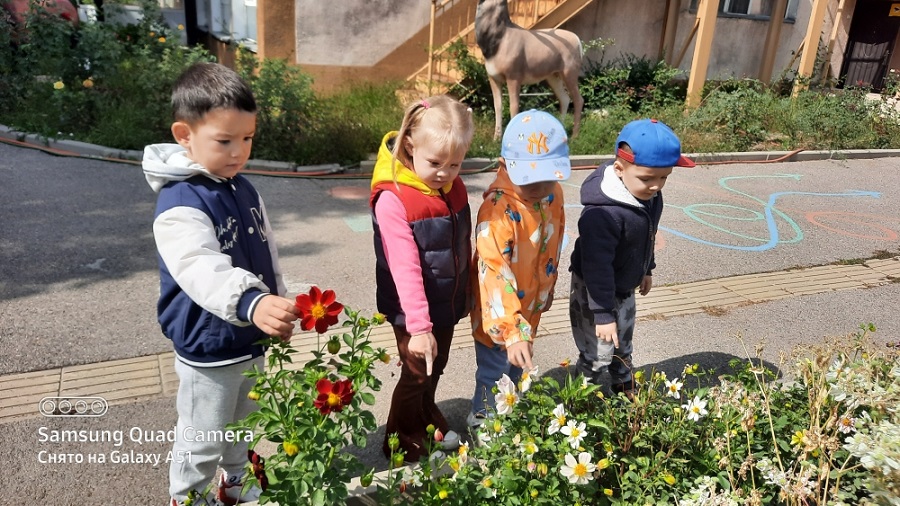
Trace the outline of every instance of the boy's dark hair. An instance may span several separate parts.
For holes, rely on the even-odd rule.
[[[179,121],[191,122],[200,120],[210,111],[218,108],[235,109],[246,112],[257,112],[257,105],[249,85],[233,70],[219,63],[201,62],[192,65],[181,74],[174,84],[171,98],[174,120]]]

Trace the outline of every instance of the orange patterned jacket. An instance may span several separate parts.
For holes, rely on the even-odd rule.
[[[475,252],[471,274],[474,302],[471,318],[474,339],[488,346],[509,346],[517,342],[533,339],[542,313],[550,307],[558,274],[557,270],[562,247],[565,225],[562,188],[558,183],[551,195],[537,202],[526,202],[516,193],[505,166],[502,162],[495,180],[484,194],[484,199],[477,216],[475,234]]]

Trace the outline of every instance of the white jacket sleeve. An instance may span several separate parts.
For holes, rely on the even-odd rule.
[[[212,221],[206,214],[192,207],[174,207],[160,214],[154,222],[153,227],[157,248],[162,259],[175,281],[195,303],[220,318],[238,326],[246,326],[251,323],[238,319],[237,307],[241,297],[248,289],[256,288],[264,292],[270,292],[269,288],[251,272],[232,266],[231,257],[221,252]]]

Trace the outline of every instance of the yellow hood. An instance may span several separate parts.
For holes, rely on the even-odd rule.
[[[387,133],[382,140],[377,156],[373,172],[371,186],[373,188],[378,184],[384,182],[394,182],[394,175],[391,169],[392,163],[395,163],[396,171],[396,183],[414,188],[429,196],[436,196],[440,195],[440,190],[447,194],[452,187],[452,180],[439,190],[432,189],[423,181],[418,176],[414,171],[406,167],[398,160],[395,161],[391,150],[387,147],[388,141],[397,136],[398,131],[393,131]]]

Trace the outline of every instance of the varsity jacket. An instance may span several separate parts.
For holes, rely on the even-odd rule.
[[[266,350],[256,342],[267,336],[250,322],[258,300],[270,292],[286,294],[279,265],[274,241],[262,199],[248,180],[240,175],[227,179],[216,177],[187,157],[184,149],[174,143],[146,146],[142,165],[146,179],[158,196],[153,229],[157,247],[160,272],[160,295],[157,307],[158,319],[164,335],[172,340],[178,360],[197,367],[213,367],[237,363],[262,355]]]
[[[633,196],[618,177],[611,163],[597,169],[584,180],[581,189],[581,201],[584,206],[578,222],[579,236],[575,243],[571,259],[570,270],[582,278],[587,288],[589,305],[595,316],[595,325],[615,322],[614,310],[616,297],[622,298],[632,294],[645,275],[651,275],[655,267],[654,254],[655,237],[663,208],[662,192],[658,192],[650,201],[640,201]]]
[[[413,334],[432,330],[431,326],[454,326],[468,311],[468,278],[471,253],[471,214],[466,188],[459,177],[437,190],[431,189],[413,171],[394,160],[390,148],[397,132],[390,132],[384,138],[378,153],[372,179],[370,201],[372,212],[376,261],[376,299],[378,311],[384,314],[391,324],[406,327]],[[393,225],[386,229],[376,213],[376,207],[386,193],[390,193],[394,215],[401,212],[401,219],[392,220]],[[396,165],[396,180],[391,168]],[[389,246],[400,247],[391,253]]]

